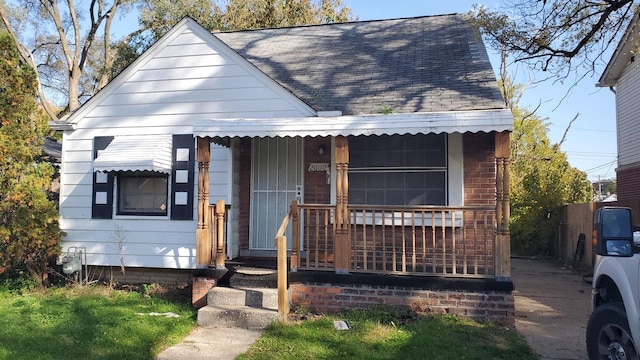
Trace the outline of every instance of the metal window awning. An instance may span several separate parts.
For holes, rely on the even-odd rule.
[[[493,110],[479,110],[421,113],[380,115],[326,116],[291,118],[239,119],[213,119],[196,121],[193,127],[195,136],[202,137],[314,137],[362,135],[426,134],[433,133],[495,132],[512,131],[513,127],[513,117],[510,111],[506,109],[497,109]]]
[[[172,167],[172,135],[137,135],[135,136],[116,136],[106,148],[98,152],[98,155],[93,164],[94,172],[133,171],[149,171],[165,173],[171,173]]]

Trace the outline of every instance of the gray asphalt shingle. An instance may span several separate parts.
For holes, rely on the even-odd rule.
[[[486,51],[479,34],[464,14],[445,15],[398,19],[220,33],[215,35],[266,74],[318,111],[340,110],[346,115],[380,113],[383,107],[389,107],[396,113],[495,109],[505,108]]]

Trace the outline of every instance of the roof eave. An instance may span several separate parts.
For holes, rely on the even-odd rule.
[[[193,134],[200,137],[305,137],[391,135],[440,133],[491,132],[513,131],[513,117],[509,109],[492,109],[490,110],[456,111],[442,112],[393,114],[387,115],[365,115],[349,116],[284,118],[270,119],[213,119],[194,121]]]
[[[52,130],[57,131],[72,131],[76,129],[76,125],[75,123],[71,123],[63,120],[59,120],[57,121],[49,121],[49,126]]]
[[[640,10],[634,16],[617,46],[613,54],[601,76],[596,86],[601,87],[614,87],[631,58],[630,39],[633,33],[639,31],[635,30],[640,27]]]

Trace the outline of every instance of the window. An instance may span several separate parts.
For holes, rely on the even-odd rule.
[[[383,205],[447,205],[447,138],[446,134],[394,135],[349,137],[350,158],[349,163],[349,203],[354,204]]]
[[[168,186],[168,175],[150,172],[136,172],[134,173],[120,173],[117,177],[118,190],[117,201],[117,215],[140,215],[163,216],[167,216]]]

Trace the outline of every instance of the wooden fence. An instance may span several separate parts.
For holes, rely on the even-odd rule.
[[[563,259],[566,263],[585,268],[591,268],[594,263],[592,248],[593,214],[596,209],[605,206],[620,206],[629,207],[633,210],[634,224],[640,224],[640,200],[625,200],[627,201],[604,202],[564,205],[562,213],[562,219],[560,229],[560,239],[557,250],[559,258]],[[580,249],[578,243],[580,238],[580,234],[584,234],[585,239],[583,249]]]

